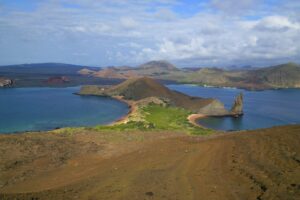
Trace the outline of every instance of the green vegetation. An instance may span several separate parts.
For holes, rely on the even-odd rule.
[[[132,130],[149,131],[161,131],[165,130],[172,131],[181,131],[189,134],[198,135],[204,135],[212,133],[212,130],[197,127],[193,125],[188,122],[187,118],[191,113],[185,109],[169,106],[163,106],[154,104],[150,104],[146,106],[139,108],[139,111],[143,117],[143,119],[138,121],[130,120],[129,122],[122,124],[118,124],[110,126],[96,126],[93,130],[104,131],[128,131]]]
[[[57,134],[64,136],[71,136],[75,134],[76,133],[86,130],[88,128],[82,127],[66,127],[57,129],[51,131],[52,133]]]

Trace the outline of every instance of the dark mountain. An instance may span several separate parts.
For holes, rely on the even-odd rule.
[[[137,69],[142,70],[157,70],[166,71],[170,70],[172,71],[176,71],[179,69],[177,68],[176,67],[176,66],[166,61],[160,60],[162,61],[151,61],[143,64],[137,67]]]
[[[78,71],[84,68],[91,70],[98,70],[101,68],[95,67],[89,67],[77,65],[58,63],[37,63],[35,64],[26,64],[14,65],[0,66],[0,73],[3,74],[3,73],[8,74],[36,74],[43,75],[47,74],[60,75],[68,75],[73,74],[73,75],[78,73]]]
[[[87,76],[89,71],[93,72],[101,69],[97,67],[89,67],[77,65],[57,63],[39,63],[37,64],[26,64],[18,65],[0,66],[0,78],[5,79],[9,79],[12,83],[9,85],[12,87],[62,87],[75,86],[87,84],[115,84],[120,82],[120,80],[110,79],[104,79],[95,77]],[[79,73],[82,69],[86,69],[82,71],[87,73],[84,75]]]

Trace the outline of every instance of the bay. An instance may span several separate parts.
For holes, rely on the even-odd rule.
[[[110,123],[118,119],[127,114],[129,109],[126,103],[124,103],[111,98],[103,97],[74,95],[73,93],[78,92],[80,88],[78,87],[69,87],[65,88],[18,88],[0,89],[0,133],[8,133],[28,131],[34,131],[49,130],[61,127],[68,127],[91,126]]]

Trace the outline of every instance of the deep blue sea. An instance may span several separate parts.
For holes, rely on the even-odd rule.
[[[212,88],[189,85],[168,85],[169,88],[194,96],[217,98],[223,102],[226,108],[230,109],[233,103],[235,96],[242,92],[244,95],[244,115],[239,118],[224,117],[220,118],[212,117],[201,119],[197,122],[200,124],[207,127],[219,130],[240,130],[264,128],[275,126],[291,124],[300,124],[300,89],[286,89],[276,90],[254,91],[249,91],[231,88]]]
[[[80,96],[72,94],[79,91],[79,87],[70,87],[68,88],[18,88],[0,89],[0,133],[8,133],[26,131],[48,130],[62,127],[93,126],[99,124],[106,124],[114,121],[127,114],[128,110],[128,106],[124,103],[110,98],[90,96]]]

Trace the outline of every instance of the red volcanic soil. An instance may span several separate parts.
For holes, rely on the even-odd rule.
[[[214,135],[205,137],[184,135],[180,133],[168,132],[102,132],[96,132],[85,130],[80,130],[74,134],[64,133],[42,133],[0,136],[0,199],[95,199],[99,200],[116,199],[128,200],[153,199],[178,199],[182,200],[215,199],[226,200],[241,199],[260,200],[264,199],[277,200],[287,199],[292,200],[300,199],[300,126],[287,126],[268,129]]]

